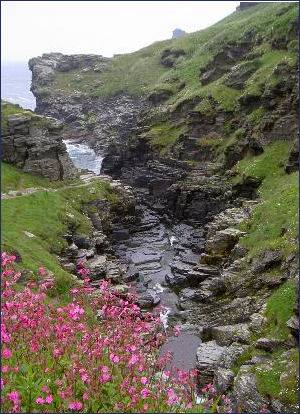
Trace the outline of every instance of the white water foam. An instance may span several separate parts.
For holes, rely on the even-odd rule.
[[[70,158],[75,166],[79,169],[85,169],[95,173],[97,175],[99,175],[101,170],[102,162],[104,158],[102,155],[97,155],[94,150],[87,145],[80,143],[75,143],[70,140],[64,140],[65,145]]]

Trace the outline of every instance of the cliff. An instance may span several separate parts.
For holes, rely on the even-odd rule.
[[[201,385],[213,381],[218,391],[231,397],[243,412],[258,412],[264,405],[272,412],[297,412],[295,386],[297,379],[297,293],[298,275],[297,243],[298,71],[297,60],[298,46],[297,5],[281,3],[277,4],[260,4],[234,13],[210,28],[175,39],[155,43],[137,52],[108,59],[78,55],[46,54],[29,62],[33,74],[32,90],[37,99],[37,112],[64,120],[69,126],[68,134],[86,139],[95,149],[105,151],[103,170],[133,187],[141,203],[142,221],[116,223],[111,235],[123,258],[124,248],[133,260],[131,277],[139,279],[138,286],[147,285],[147,277],[156,271],[165,259],[160,251],[150,254],[144,238],[160,246],[164,237],[160,232],[159,221],[173,230],[177,239],[174,256],[170,262],[171,273],[167,272],[165,279],[167,286],[177,293],[180,319],[198,328],[202,342],[197,351],[197,364],[202,374]],[[135,245],[142,246],[142,253],[132,250]],[[143,242],[135,235],[143,232]],[[157,300],[146,295],[152,304]]]
[[[62,141],[62,136],[63,124],[52,118],[37,115],[30,111],[25,111],[21,107],[5,102],[1,102],[1,123],[2,145],[2,159],[3,161],[14,165],[26,172],[42,176],[51,180],[61,180],[69,178],[75,175],[75,169],[67,153],[66,148]]]

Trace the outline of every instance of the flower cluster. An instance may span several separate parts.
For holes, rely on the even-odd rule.
[[[173,369],[165,370],[171,356],[160,356],[159,347],[167,337],[162,331],[159,317],[149,313],[142,313],[136,302],[134,295],[121,293],[113,289],[107,281],[102,282],[99,289],[94,289],[86,282],[71,290],[69,303],[59,306],[57,299],[47,297],[47,288],[54,283],[45,268],[39,270],[39,280],[23,286],[18,281],[20,274],[13,269],[15,257],[2,253],[2,322],[1,326],[2,348],[2,411],[7,412],[147,412],[177,412],[193,411],[196,402],[195,393],[195,371],[186,372]],[[83,269],[82,276],[88,276]]]

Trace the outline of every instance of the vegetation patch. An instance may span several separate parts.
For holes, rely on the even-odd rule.
[[[21,255],[22,261],[19,265],[23,268],[35,271],[42,265],[56,274],[57,282],[62,292],[69,288],[67,281],[69,274],[62,269],[57,259],[57,255],[66,247],[66,242],[63,236],[70,226],[83,234],[88,234],[91,228],[90,221],[84,213],[83,205],[89,201],[106,198],[114,200],[115,196],[107,183],[96,181],[86,186],[63,188],[56,191],[42,191],[26,196],[22,196],[11,199],[3,200],[2,223],[3,234],[2,243],[3,249],[11,252],[16,251]],[[45,187],[50,183],[46,180],[40,179],[40,183]],[[32,177],[33,183],[36,177]]]
[[[297,405],[298,401],[298,378],[299,354],[297,349],[294,349],[288,352],[279,351],[274,357],[272,361],[268,366],[264,365],[256,367],[255,372],[257,386],[260,393],[268,397],[276,398],[288,405]]]
[[[249,123],[254,127],[259,125],[263,117],[266,113],[266,111],[263,107],[259,107],[251,112],[247,117]]]
[[[264,153],[258,156],[249,156],[240,161],[237,165],[236,169],[240,175],[255,177],[264,179],[258,191],[261,201],[254,209],[251,219],[243,224],[244,229],[247,231],[247,235],[241,239],[241,243],[249,250],[249,256],[252,257],[256,255],[260,252],[267,249],[280,249],[287,254],[294,252],[297,248],[298,208],[298,176],[297,172],[290,174],[285,173],[283,167],[288,155],[290,142],[282,141],[271,144],[265,148]]]
[[[2,162],[1,165],[1,178],[2,176],[1,185],[1,192],[6,193],[11,190],[20,190],[28,188],[46,188],[50,187],[54,188],[63,185],[61,182],[54,182],[47,179],[24,172],[13,166],[9,164]]]
[[[294,49],[290,47],[291,53],[284,50],[270,50],[270,44],[276,33],[274,21],[280,33],[288,33],[292,20],[297,18],[298,12],[296,4],[274,3],[270,4],[260,4],[250,9],[233,13],[216,24],[204,30],[189,34],[177,39],[172,39],[155,43],[136,52],[117,56],[111,60],[107,67],[102,73],[91,71],[85,72],[78,70],[62,73],[57,73],[54,83],[54,87],[65,92],[83,92],[93,96],[112,96],[122,92],[134,95],[146,95],[160,88],[162,84],[167,89],[167,83],[174,94],[166,103],[175,109],[180,103],[198,96],[207,96],[210,92],[223,109],[231,111],[235,107],[237,98],[242,93],[222,85],[220,79],[207,86],[202,86],[199,78],[200,70],[209,64],[223,48],[225,44],[242,42],[247,32],[251,32],[260,37],[263,41],[260,51],[263,55],[259,59],[260,67],[256,73],[250,77],[247,87],[249,93],[257,92],[255,83],[262,84],[271,73],[274,64],[290,53],[295,54]],[[166,49],[183,51],[184,59],[178,59],[173,67],[165,67],[161,62],[162,53]],[[175,90],[171,79],[178,79],[178,83],[186,85],[183,89]]]
[[[260,63],[260,68],[246,81],[245,88],[243,95],[260,96],[264,90],[266,86],[270,86],[274,82],[276,78],[273,72],[275,67],[282,61],[293,62],[296,57],[296,55],[285,50],[271,50],[262,55],[259,59]]]
[[[171,148],[178,140],[181,134],[185,132],[185,127],[182,125],[175,125],[170,122],[166,122],[153,126],[145,135],[146,138],[149,139],[150,145],[161,153],[163,154],[169,151]]]
[[[263,334],[268,336],[273,337],[284,340],[288,337],[290,331],[286,324],[288,320],[292,317],[293,313],[293,309],[295,305],[297,297],[296,284],[294,281],[287,281],[274,292],[269,298],[267,302],[267,306],[266,313],[267,321]]]

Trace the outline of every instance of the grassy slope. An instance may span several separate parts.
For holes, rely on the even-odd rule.
[[[83,210],[83,204],[94,199],[107,198],[112,200],[113,194],[107,183],[97,181],[85,187],[62,189],[57,188],[56,192],[44,191],[27,196],[23,196],[2,201],[2,227],[3,231],[2,238],[2,250],[17,251],[22,257],[21,267],[27,269],[35,271],[42,265],[54,272],[57,279],[57,285],[59,292],[66,292],[71,281],[70,275],[61,268],[56,256],[67,244],[62,236],[66,233],[69,225],[74,226],[79,233],[88,234],[90,230],[90,222]],[[4,165],[2,180],[4,188],[19,189],[22,182],[22,188],[37,186],[44,188],[53,188],[51,183],[46,179],[35,177],[19,171],[10,165]],[[30,237],[23,232],[33,233],[34,237]]]
[[[291,253],[297,253],[298,215],[298,173],[286,174],[283,169],[290,145],[288,142],[277,142],[268,146],[262,155],[255,157],[247,157],[239,162],[236,167],[240,177],[245,176],[259,177],[263,179],[259,192],[261,202],[255,208],[251,219],[242,225],[247,232],[247,235],[241,240],[241,244],[248,248],[250,258],[256,256],[265,249],[279,249],[287,255]],[[293,350],[289,356],[285,357],[285,349],[279,349],[271,355],[272,359],[268,368],[264,366],[256,367],[254,371],[256,376],[258,388],[262,394],[276,398],[287,404],[296,404],[298,400],[297,383],[298,367],[299,363],[298,350]],[[293,309],[297,299],[296,285],[294,281],[287,281],[273,292],[267,301],[267,306],[265,315],[267,319],[260,334],[253,339],[254,342],[258,337],[266,337],[275,338],[286,341],[290,333],[286,323],[294,313]],[[241,364],[252,357],[265,352],[257,350],[253,345],[241,358],[237,364],[236,371]],[[284,382],[279,377],[287,372],[287,378]],[[272,271],[278,273],[282,271],[278,268]]]
[[[201,68],[208,64],[226,43],[240,41],[246,33],[253,29],[260,36],[268,41],[285,35],[292,20],[297,18],[297,4],[280,4],[262,4],[246,11],[236,12],[214,25],[204,30],[189,34],[181,38],[157,42],[134,53],[121,55],[113,59],[107,70],[100,74],[93,72],[84,73],[76,71],[65,73],[58,73],[56,78],[55,87],[64,91],[83,91],[96,96],[111,96],[121,91],[139,95],[161,88],[174,89],[172,85],[172,79],[177,78],[186,84],[185,88],[171,97],[169,103],[174,106],[183,100],[196,96],[212,94],[226,110],[232,110],[240,93],[237,91],[223,86],[220,79],[206,86],[201,86],[199,79],[199,73]],[[275,63],[287,57],[296,58],[296,51],[270,51],[267,42],[260,61],[262,68],[249,81],[249,88],[258,80],[263,83],[270,75]],[[159,63],[162,52],[165,48],[178,49],[183,49],[186,54],[184,59],[180,59],[174,68],[166,68]]]
[[[287,254],[294,252],[297,247],[296,238],[297,238],[298,208],[298,173],[286,174],[283,169],[284,162],[286,161],[290,145],[290,143],[284,141],[274,143],[265,148],[264,153],[256,157],[246,157],[237,164],[237,171],[243,175],[262,178],[263,182],[259,189],[259,194],[262,201],[254,210],[252,219],[246,224],[246,228],[248,235],[244,237],[242,242],[250,251],[250,256],[256,255],[262,250],[267,248],[274,249],[278,248],[282,250]]]

